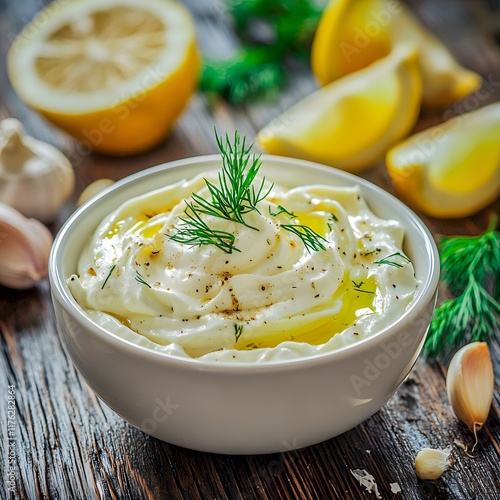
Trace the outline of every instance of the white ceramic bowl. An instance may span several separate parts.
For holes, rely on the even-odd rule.
[[[219,364],[177,358],[133,344],[93,323],[73,298],[66,284],[67,278],[76,271],[79,254],[102,218],[130,198],[212,168],[220,168],[220,156],[205,156],[178,161],[148,169],[119,181],[76,211],[69,219],[56,237],[51,254],[49,273],[55,311],[60,332],[66,348],[78,371],[99,397],[112,409],[131,424],[164,441],[192,449],[226,454],[249,454],[279,452],[311,445],[333,437],[355,426],[379,410],[395,392],[410,372],[422,348],[434,306],[439,274],[438,254],[431,234],[413,212],[387,192],[360,178],[338,170],[304,161],[263,155],[262,173],[269,179],[289,187],[314,183],[334,184],[345,186],[359,185],[371,209],[380,217],[400,220],[406,229],[405,251],[412,260],[417,278],[421,284],[408,310],[393,325],[358,343],[332,352],[302,359],[256,364]]]

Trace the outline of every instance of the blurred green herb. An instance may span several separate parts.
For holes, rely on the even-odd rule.
[[[307,61],[312,41],[323,7],[313,0],[226,0],[227,11],[233,20],[235,29],[242,42],[241,49],[232,57],[222,61],[206,59],[201,80],[201,88],[205,93],[223,96],[232,103],[241,104],[263,97],[268,97],[282,88],[286,80],[284,65],[285,60],[290,57]]]
[[[470,342],[477,341],[487,341],[495,336],[500,327],[500,232],[496,230],[498,216],[492,215],[487,229],[483,234],[473,237],[462,236],[444,237],[439,244],[441,271],[441,278],[449,290],[455,297],[442,303],[435,311],[424,348],[424,354],[429,358],[435,358]]]

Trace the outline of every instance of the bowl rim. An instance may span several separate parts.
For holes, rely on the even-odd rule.
[[[61,254],[67,235],[78,221],[84,217],[87,210],[112,194],[152,175],[189,165],[210,163],[221,159],[219,154],[211,154],[188,157],[159,164],[126,176],[107,187],[74,211],[63,224],[56,235],[49,256],[48,273],[53,303],[56,299],[66,312],[70,311],[77,321],[114,348],[126,351],[130,354],[190,370],[194,368],[202,371],[223,372],[230,370],[240,373],[249,372],[259,372],[266,373],[270,371],[296,369],[298,365],[305,367],[327,363],[336,359],[341,360],[357,353],[367,352],[371,347],[383,342],[388,331],[398,328],[400,323],[410,323],[420,317],[421,313],[436,296],[440,274],[438,250],[432,234],[425,224],[415,212],[394,195],[370,181],[349,172],[317,163],[295,158],[264,154],[260,155],[263,162],[267,160],[283,165],[292,164],[321,172],[330,171],[337,177],[350,184],[362,186],[390,199],[403,210],[419,231],[429,257],[429,280],[421,284],[417,300],[411,302],[409,307],[399,319],[366,338],[330,351],[297,358],[267,361],[262,363],[250,362],[206,361],[188,357],[184,358],[136,344],[107,330],[93,321],[76,301],[69,290],[62,268],[64,260]]]

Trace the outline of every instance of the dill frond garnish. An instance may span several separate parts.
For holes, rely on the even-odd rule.
[[[287,215],[290,219],[295,218],[297,218],[297,215],[292,212],[288,211],[286,208],[281,205],[278,205],[277,208],[278,209],[276,212],[272,212],[270,205],[269,207],[269,211],[270,215],[274,217],[278,216],[283,213]]]
[[[398,262],[393,258],[397,257],[401,259],[406,263],[410,263],[411,262],[409,258],[399,252],[396,252],[386,257],[374,262],[374,264],[382,264],[389,265],[395,267],[402,268],[404,265]]]
[[[496,230],[497,216],[493,214],[485,232],[478,236],[473,237],[459,236],[442,238],[439,244],[441,271],[441,278],[449,290],[455,297],[442,303],[435,311],[424,348],[424,354],[429,358],[435,358],[462,346],[468,342],[492,340],[500,328],[500,233]]]
[[[148,287],[149,288],[151,288],[151,286],[145,279],[141,274],[140,272],[136,270],[136,274],[135,278],[137,282]]]
[[[227,253],[239,250],[234,246],[235,236],[229,232],[216,230],[212,228],[202,219],[201,214],[238,223],[251,229],[258,230],[245,221],[244,216],[253,211],[260,213],[257,204],[266,198],[274,185],[265,190],[265,177],[261,180],[257,187],[253,184],[259,171],[261,164],[260,156],[250,154],[252,144],[247,147],[245,138],[240,136],[236,130],[233,144],[226,133],[225,142],[215,133],[222,160],[222,168],[218,175],[218,186],[205,179],[205,183],[210,195],[208,200],[195,193],[192,194],[192,202],[186,201],[185,216],[180,218],[182,222],[175,234],[169,236],[172,240],[189,245],[198,246],[212,244]]]
[[[177,232],[173,235],[169,236],[171,240],[181,243],[194,246],[209,245],[214,245],[226,253],[230,254],[234,251],[241,251],[234,246],[235,236],[228,232],[214,229],[209,227],[207,223],[202,219],[193,205],[186,201],[187,208],[185,212],[185,217],[179,217],[182,222],[177,228]]]
[[[110,268],[110,269],[107,276],[106,277],[101,287],[101,289],[105,289],[104,288],[111,276],[113,272],[116,267],[116,264]]]
[[[243,331],[243,324],[239,324],[235,323],[232,325],[234,326],[235,342],[236,343],[239,339]]]
[[[353,280],[351,280],[354,286],[353,285],[354,290],[364,293],[374,294],[374,291],[364,290],[361,288],[364,284],[364,283],[365,282],[361,281],[358,283],[357,283]]]
[[[328,241],[309,227],[304,225],[296,224],[281,224],[282,228],[298,236],[302,241],[304,245],[309,252],[313,251],[326,250],[326,246],[322,243]]]
[[[246,147],[245,140],[235,130],[234,141],[232,145],[227,134],[225,138],[225,145],[220,137],[216,133],[216,137],[222,160],[222,168],[218,175],[219,187],[205,179],[206,185],[212,198],[208,200],[195,193],[192,196],[193,202],[193,208],[196,212],[231,221],[237,222],[252,229],[256,229],[246,223],[243,217],[247,212],[258,211],[257,204],[266,198],[273,186],[264,191],[265,178],[263,178],[257,188],[253,184],[262,163],[259,155],[250,155],[251,145]]]
[[[235,251],[240,251],[235,245],[235,235],[229,232],[213,229],[202,215],[238,223],[250,229],[259,231],[245,220],[244,216],[251,212],[261,213],[257,205],[266,198],[273,188],[273,183],[266,189],[266,180],[264,176],[256,186],[254,182],[262,163],[259,156],[249,154],[253,144],[247,147],[245,139],[235,131],[233,144],[226,133],[225,142],[215,133],[222,159],[222,168],[218,175],[218,186],[205,178],[205,183],[210,195],[208,199],[204,198],[197,193],[193,193],[190,201],[185,201],[186,205],[183,216],[179,217],[181,222],[175,228],[175,233],[167,235],[173,241],[193,246],[212,245],[229,254]],[[302,240],[308,251],[326,250],[326,246],[322,242],[327,240],[308,227],[297,224],[280,225],[286,230],[294,233]],[[270,214],[274,216],[284,212],[292,218],[297,216],[279,205],[277,214],[273,214],[270,209]]]

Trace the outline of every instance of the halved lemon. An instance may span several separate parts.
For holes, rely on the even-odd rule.
[[[353,172],[358,172],[368,168],[381,158],[388,148],[408,134],[418,118],[422,92],[421,76],[418,67],[418,57],[412,48],[402,48],[386,58],[376,62],[366,68],[324,86],[295,105],[260,131],[256,139],[264,149],[273,154],[296,157],[322,163]]]
[[[106,0],[77,0],[69,2],[54,2],[41,11],[19,34],[9,49],[7,66],[10,79],[15,90],[22,99],[52,122],[94,150],[117,155],[135,153],[145,150],[159,142],[169,131],[197,86],[199,65],[194,25],[190,13],[180,3],[169,0]]]

